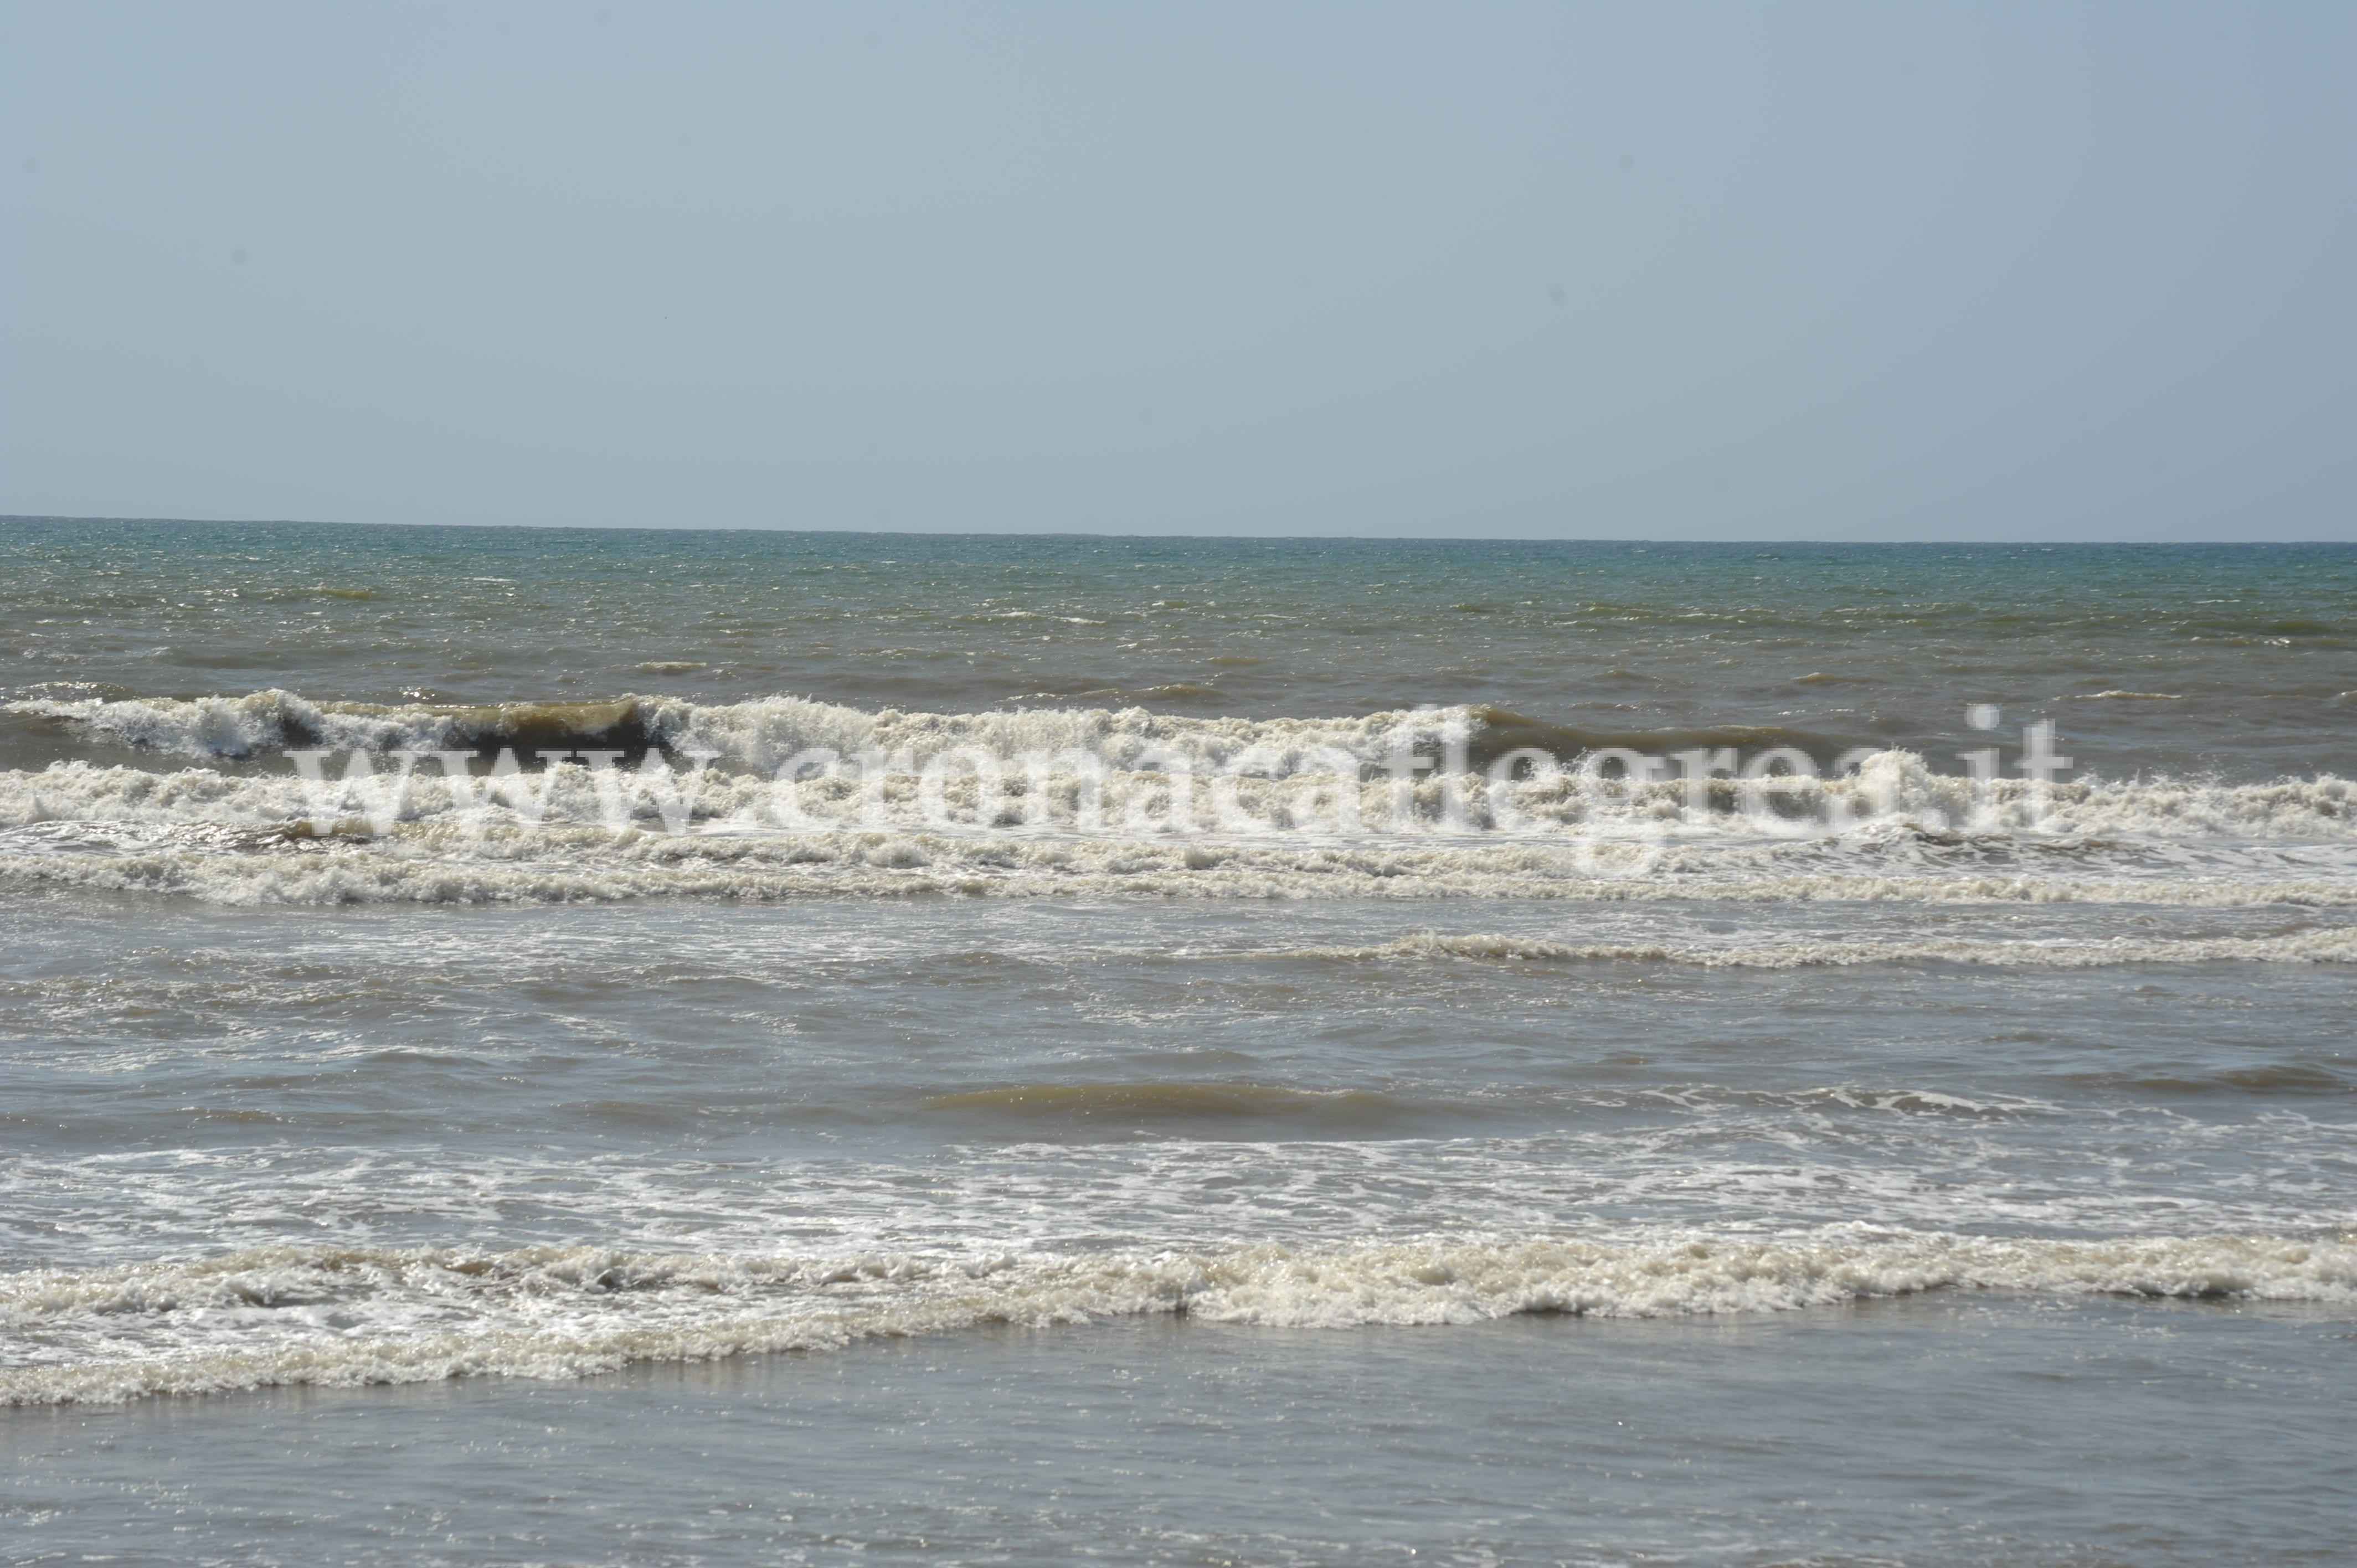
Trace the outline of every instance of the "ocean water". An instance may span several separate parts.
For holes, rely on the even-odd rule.
[[[2357,547],[1747,547],[358,529],[11,520],[0,547],[0,1556],[46,1562],[2108,1563],[2341,1563],[2357,1499],[2347,1414],[2357,1383]]]

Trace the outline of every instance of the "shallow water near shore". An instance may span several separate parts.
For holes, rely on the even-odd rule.
[[[838,1353],[640,1369],[588,1383],[443,1383],[389,1390],[288,1390],[203,1402],[0,1412],[0,1473],[12,1491],[9,1561],[680,1563],[1375,1563],[2178,1564],[2339,1562],[2357,1482],[2340,1444],[2357,1344],[2346,1317],[2299,1307],[1951,1296],[1763,1316],[1622,1322],[1524,1316],[1468,1329],[1258,1330],[1166,1319],[1091,1327],[976,1329],[952,1340],[875,1343]]]

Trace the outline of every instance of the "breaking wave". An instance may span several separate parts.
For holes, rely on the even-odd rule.
[[[2357,784],[2333,776],[2238,785],[2166,778],[2049,782],[1939,774],[1914,752],[1849,748],[1824,772],[1805,746],[1833,742],[1770,728],[1613,736],[1548,728],[1488,708],[1379,714],[1347,719],[1193,719],[1132,710],[1046,710],[957,714],[863,711],[787,697],[718,706],[643,700],[451,709],[315,703],[275,691],[187,702],[131,698],[14,703],[11,713],[207,764],[173,769],[80,759],[0,773],[0,884],[175,893],[232,903],[517,902],[677,897],[764,899],[827,893],[1095,893],[1270,897],[1468,896],[2343,904],[2357,900]],[[1672,758],[1708,754],[1717,768],[1762,745],[1736,777],[1683,777]]]
[[[1781,726],[1739,725],[1643,732],[1616,732],[1547,724],[1490,707],[1372,714],[1354,718],[1202,718],[1157,713],[1145,708],[1036,708],[973,713],[874,712],[786,695],[724,704],[630,695],[603,700],[444,706],[319,702],[274,688],[237,697],[28,699],[0,704],[0,711],[60,724],[87,737],[191,759],[248,758],[302,747],[376,752],[614,747],[631,757],[653,748],[674,756],[710,755],[762,772],[812,749],[905,755],[918,768],[942,752],[972,747],[1009,758],[1027,753],[1086,749],[1119,768],[1167,752],[1205,768],[1251,754],[1291,769],[1314,752],[1339,750],[1372,765],[1387,757],[1403,722],[1437,725],[1453,719],[1467,726],[1470,764],[1480,768],[1518,748],[1538,748],[1566,759],[1598,749],[1797,748],[1831,757],[1857,742]]]
[[[1184,1314],[1227,1323],[1309,1328],[1468,1325],[1531,1313],[1633,1317],[1789,1310],[1949,1289],[2347,1304],[2357,1302],[2357,1242],[2258,1237],[1992,1240],[1939,1233],[1736,1241],[1695,1235],[1634,1244],[1555,1239],[1455,1240],[1297,1250],[1270,1245],[1147,1254],[945,1257],[868,1254],[834,1258],[633,1253],[586,1247],[512,1251],[270,1248],[185,1262],[0,1276],[0,1316],[11,1347],[0,1369],[0,1404],[69,1403],[278,1386],[414,1382],[483,1375],[576,1379],[639,1362],[705,1360],[754,1353],[827,1350],[866,1337],[937,1335],[985,1325],[1066,1326],[1153,1314]]]
[[[1595,902],[1859,903],[2343,908],[2357,906],[2357,875],[2271,875],[2265,863],[2226,875],[2177,875],[2092,866],[2066,874],[1877,866],[1871,848],[1847,869],[1796,867],[1710,845],[1503,844],[1486,846],[1280,845],[1176,841],[1086,841],[883,832],[705,838],[584,829],[479,835],[450,824],[390,834],[312,837],[311,825],[242,827],[205,824],[158,830],[118,822],[48,822],[0,832],[0,888],[21,895],[46,888],[180,896],[224,905],[549,904],[665,898],[767,902],[813,897],[1130,897],[1269,900],[1523,898]]]

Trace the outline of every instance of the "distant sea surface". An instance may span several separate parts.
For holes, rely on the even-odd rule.
[[[0,1562],[952,1563],[2195,1563],[2345,1562],[2357,1310],[2357,546],[2054,547],[1545,544],[365,528],[7,519],[0,538]]]

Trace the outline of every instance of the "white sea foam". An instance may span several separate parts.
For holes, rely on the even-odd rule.
[[[196,699],[145,698],[16,701],[5,704],[5,711],[63,721],[92,737],[189,758],[242,757],[295,745],[316,744],[342,749],[438,744],[455,736],[449,719],[423,709],[406,711],[360,706],[325,707],[282,690],[274,689],[235,697],[215,695]]]
[[[763,772],[811,749],[906,755],[918,768],[942,752],[975,747],[1001,757],[1082,747],[1119,768],[1165,751],[1197,766],[1216,765],[1251,751],[1286,768],[1319,749],[1340,749],[1367,763],[1384,757],[1401,722],[1411,717],[1432,727],[1469,711],[1415,714],[1388,713],[1340,719],[1188,718],[1134,709],[1035,709],[956,714],[864,710],[784,695],[716,705],[647,696],[578,703],[514,703],[462,707],[319,703],[274,688],[236,697],[27,700],[0,704],[7,711],[61,721],[92,736],[191,758],[242,757],[298,746],[379,750],[530,744],[617,732],[679,752],[708,752]]]
[[[2187,779],[2079,779],[2045,785],[1935,773],[1913,752],[1866,755],[1839,777],[1685,780],[1661,757],[1651,782],[1620,780],[1631,739],[1528,724],[1486,709],[1465,708],[1343,718],[1193,718],[1135,710],[1045,709],[963,714],[872,712],[785,696],[721,705],[630,697],[607,702],[503,703],[468,708],[321,703],[274,689],[237,698],[15,701],[5,711],[62,722],[87,736],[198,760],[268,758],[289,749],[373,756],[372,775],[404,751],[424,757],[391,813],[404,819],[462,809],[430,754],[505,748],[527,761],[590,747],[647,748],[719,762],[691,817],[801,827],[818,821],[868,827],[1000,823],[1265,833],[1380,831],[1441,822],[1508,834],[1579,829],[1648,833],[1810,837],[1878,822],[1934,832],[2038,832],[2045,836],[2276,839],[2357,843],[2357,783],[2331,776],[2233,785]],[[632,769],[553,788],[557,820],[652,816],[661,780]],[[40,794],[39,812],[89,816],[79,785],[48,774],[0,789],[0,822],[27,820],[26,796]],[[292,770],[274,791],[266,777],[213,797],[225,810],[303,814],[321,807],[282,800]],[[1813,737],[1739,727],[1718,734],[1655,736],[1663,751],[1727,739],[1763,754]],[[1409,740],[1443,764],[1452,733],[1469,771],[1450,779],[1398,777]],[[496,789],[458,785],[482,810],[500,811],[540,786],[511,777]],[[1609,783],[1574,766],[1601,745],[1620,748]]]
[[[135,775],[137,816],[97,820],[52,815],[0,832],[0,886],[22,893],[43,887],[177,895],[231,905],[567,903],[662,897],[743,901],[823,896],[1132,897],[1265,899],[1522,897],[1596,902],[1717,901],[1740,903],[2149,904],[2225,908],[2278,905],[2319,908],[2357,906],[2357,875],[2330,861],[2287,862],[2273,853],[2210,854],[2195,865],[2097,852],[2020,870],[1965,861],[1947,866],[1869,843],[1803,857],[1726,844],[1412,839],[1383,843],[1094,838],[1049,834],[898,832],[684,834],[578,826],[476,826],[447,817],[403,823],[380,839],[364,823],[286,819],[215,804],[226,783],[215,777]],[[190,801],[212,819],[170,822]]]
[[[540,1248],[500,1254],[428,1250],[272,1248],[183,1262],[0,1276],[0,1325],[9,1333],[0,1403],[61,1403],[282,1385],[410,1382],[473,1375],[576,1378],[641,1361],[709,1359],[747,1353],[829,1349],[863,1337],[939,1334],[991,1323],[1045,1327],[1157,1313],[1183,1313],[1223,1322],[1291,1327],[1468,1325],[1529,1312],[1631,1317],[1786,1310],[1949,1288],[2357,1304],[2357,1242],[2259,1237],[1991,1240],[1947,1234],[1833,1234],[1735,1241],[1697,1234],[1638,1242],[1487,1238],[1306,1249],[1265,1245],[1192,1252],[945,1256],[873,1254],[817,1258]]]
[[[770,898],[828,893],[1038,893],[1268,897],[1405,896],[2342,905],[2357,901],[2357,789],[2337,777],[2235,786],[2167,779],[1988,784],[1933,773],[1912,753],[1876,753],[1842,779],[1788,780],[1771,803],[1740,780],[1620,782],[1542,768],[1536,777],[1393,777],[1399,725],[1489,726],[1478,711],[1331,721],[1180,719],[1133,710],[944,714],[875,714],[790,699],[705,707],[643,702],[452,710],[329,708],[274,691],[240,699],[16,703],[124,738],[218,758],[307,739],[285,772],[65,764],[0,773],[0,884],[168,892],[233,903],[567,901],[654,897]],[[728,764],[677,767],[658,749],[633,767],[614,765],[619,744],[535,772],[515,760],[540,729],[557,753],[604,732]],[[487,777],[466,760],[486,741],[502,742],[501,765]]]
[[[1499,821],[1484,763],[1508,746],[1533,746],[1566,769],[1598,746],[1625,747],[1642,736],[1593,735],[1476,707],[1375,713],[1355,717],[1196,718],[1146,711],[1053,708],[967,713],[868,711],[789,696],[705,704],[662,697],[448,707],[320,703],[275,688],[238,697],[27,700],[0,704],[0,711],[60,721],[88,736],[192,759],[245,758],[294,748],[379,752],[510,747],[558,754],[598,740],[715,758],[764,777],[799,758],[807,776],[829,771],[817,758],[833,753],[838,777],[860,756],[909,774],[953,757],[963,768],[977,755],[1019,773],[1025,758],[1038,759],[1049,797],[1069,797],[1080,780],[1069,768],[1077,755],[1110,774],[1232,771],[1248,786],[1351,766],[1384,774],[1407,737],[1429,753],[1455,732],[1474,766],[1457,802],[1478,826]],[[2235,786],[2189,779],[2080,779],[2036,788],[2020,779],[1973,779],[1931,771],[1921,756],[1895,749],[1863,757],[1839,778],[1776,779],[1770,789],[1777,808],[1793,818],[1844,824],[1882,816],[1952,829],[2017,825],[2033,810],[2052,832],[2316,837],[2357,841],[2357,784],[2331,776]],[[1749,805],[1749,826],[1770,822],[1757,788],[1723,777],[1688,787],[1664,759],[1651,788],[1612,791],[1608,815],[1695,828],[1707,814]],[[1512,789],[1507,816],[1541,824],[1592,819],[1603,802],[1593,780],[1545,777],[1545,768]],[[1749,753],[1828,742],[1760,725],[1654,736],[1662,752],[1724,744]],[[1367,781],[1354,813],[1367,821],[1386,815],[1394,781],[1384,777]]]
[[[657,837],[568,846],[537,835],[532,854],[447,856],[363,843],[320,842],[211,828],[148,835],[78,823],[0,834],[0,888],[20,895],[44,888],[170,895],[235,906],[368,904],[557,904],[660,898],[762,901],[827,896],[1318,899],[1527,898],[1582,902],[1865,903],[1937,905],[2155,905],[2217,908],[2285,906],[2320,909],[2357,907],[2357,880],[2078,876],[1834,875],[1599,875],[1597,863],[1579,852],[1328,849],[1297,852],[1252,845],[1128,843],[1074,845],[877,833],[713,846]],[[2147,961],[2175,961],[2178,950],[2155,943]],[[2104,962],[2139,956],[2131,943]]]

